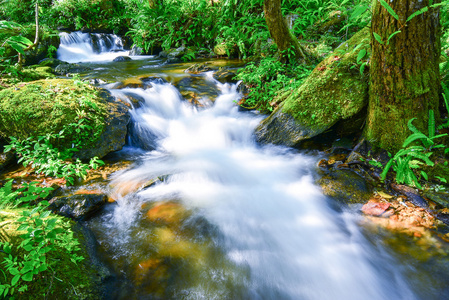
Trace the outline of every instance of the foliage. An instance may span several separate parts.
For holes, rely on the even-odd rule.
[[[57,134],[49,134],[35,138],[31,137],[21,141],[14,137],[10,137],[10,144],[5,146],[5,152],[13,150],[18,154],[19,158],[18,162],[26,166],[30,165],[36,173],[42,173],[48,176],[52,176],[60,178],[65,178],[67,184],[73,184],[76,178],[86,178],[88,169],[95,169],[104,163],[96,157],[92,158],[88,164],[83,163],[78,159],[72,161],[73,152],[78,150],[75,148],[69,148],[61,150],[53,146],[54,140],[65,138],[62,131]]]
[[[447,136],[447,133],[435,135],[435,119],[433,110],[429,110],[428,135],[426,135],[417,129],[412,123],[416,118],[409,120],[408,127],[413,133],[403,143],[402,147],[389,161],[382,172],[381,177],[384,180],[390,168],[393,167],[396,173],[396,183],[405,184],[422,188],[422,187],[414,171],[420,168],[424,165],[430,166],[434,166],[434,162],[430,158],[434,149],[442,148],[446,147],[442,144],[435,144],[435,140]],[[420,174],[425,180],[429,180],[427,174],[421,170]],[[413,143],[419,141],[422,145],[414,145]]]
[[[0,280],[0,298],[14,295],[15,292],[25,292],[28,288],[28,284],[39,274],[45,272],[53,266],[57,262],[48,260],[48,255],[52,253],[65,252],[69,254],[72,262],[76,263],[83,259],[75,253],[80,249],[78,240],[74,238],[73,233],[67,223],[60,217],[50,217],[51,211],[47,210],[48,201],[41,201],[33,207],[29,205],[32,202],[47,197],[52,188],[43,188],[36,185],[36,183],[26,184],[24,188],[19,189],[15,191],[12,190],[12,181],[8,181],[4,187],[0,188],[0,195],[5,196],[0,198],[0,208],[20,205],[24,207],[21,213],[21,217],[15,221],[18,226],[17,231],[24,233],[20,235],[20,242],[12,243],[5,241],[0,241],[0,246],[4,254],[0,256],[1,260],[0,264],[3,277]]]
[[[309,75],[311,70],[301,65],[296,66],[286,65],[274,58],[268,57],[263,59],[257,64],[253,62],[249,63],[246,67],[240,70],[237,76],[240,79],[248,86],[250,90],[247,98],[242,106],[249,108],[256,108],[261,111],[265,112],[269,112],[273,110],[272,101],[280,90],[286,91],[295,89],[299,87],[304,79]]]

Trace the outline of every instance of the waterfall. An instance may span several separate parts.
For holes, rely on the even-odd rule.
[[[175,87],[168,83],[153,83],[152,88],[113,90],[113,93],[136,93],[143,101],[130,112],[140,129],[134,131],[134,138],[151,147],[131,169],[117,173],[111,185],[119,196],[115,208],[103,217],[100,227],[108,236],[99,242],[109,244],[117,261],[131,261],[139,253],[148,253],[149,257],[162,254],[146,241],[155,236],[154,230],[142,226],[142,207],[153,202],[175,199],[206,220],[212,229],[208,231],[212,237],[211,247],[218,247],[222,256],[198,259],[193,263],[184,257],[193,267],[185,271],[187,262],[182,264],[164,282],[164,294],[148,295],[141,284],[123,298],[220,299],[312,299],[316,300],[385,299],[416,299],[390,256],[372,247],[360,232],[354,215],[335,211],[328,206],[326,198],[314,183],[314,168],[318,158],[279,146],[257,146],[251,134],[262,118],[259,114],[239,111],[235,103],[239,96],[236,86],[214,82],[221,92],[210,107],[199,108],[185,103]],[[167,179],[127,195],[120,187],[127,182],[145,182],[162,177]],[[155,260],[169,263],[174,257]],[[180,243],[182,236],[178,234],[173,243]],[[174,283],[178,274],[188,274]],[[148,276],[148,282],[157,280]],[[192,239],[192,244],[201,238]],[[190,246],[192,253],[197,248]],[[214,80],[207,76],[204,80]]]
[[[125,51],[123,48],[123,42],[119,36],[113,34],[85,33],[78,31],[69,33],[65,32],[60,32],[60,45],[56,54],[58,59],[72,63],[92,61],[111,61],[118,56],[125,56],[129,55],[129,51]]]

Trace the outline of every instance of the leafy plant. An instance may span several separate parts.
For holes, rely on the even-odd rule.
[[[6,297],[12,295],[16,292],[22,292],[26,291],[28,287],[27,282],[31,282],[37,274],[41,273],[52,267],[52,263],[48,259],[49,252],[65,252],[69,253],[71,260],[75,264],[83,259],[75,253],[79,250],[79,242],[74,238],[73,233],[69,228],[67,224],[61,221],[62,217],[51,217],[51,212],[47,208],[49,204],[47,201],[40,201],[36,206],[32,207],[28,206],[29,202],[47,197],[52,188],[45,188],[37,186],[36,183],[31,183],[16,191],[12,191],[12,181],[10,181],[2,188],[0,188],[0,195],[6,195],[7,197],[0,197],[0,207],[16,206],[19,203],[26,206],[21,213],[21,217],[15,221],[19,225],[16,231],[23,232],[20,243],[0,242],[0,246],[4,254],[0,263],[3,278],[0,277],[0,297]]]
[[[96,157],[92,158],[88,164],[83,163],[78,159],[72,161],[73,152],[79,151],[75,148],[68,148],[61,151],[53,146],[52,140],[64,138],[64,130],[56,134],[49,134],[35,138],[31,137],[21,141],[14,137],[10,137],[10,144],[6,146],[4,151],[7,152],[14,150],[19,156],[18,162],[26,166],[30,165],[36,173],[42,173],[48,176],[52,176],[65,179],[68,184],[73,184],[76,178],[86,178],[88,169],[95,169],[104,163]]]
[[[381,179],[384,180],[391,166],[395,171],[396,175],[395,179],[397,183],[411,185],[422,189],[422,187],[414,171],[425,165],[430,166],[434,166],[434,162],[429,157],[434,153],[430,150],[446,147],[441,144],[435,144],[435,140],[442,137],[447,136],[447,133],[443,134],[435,135],[435,119],[433,110],[429,110],[428,135],[426,135],[417,129],[412,123],[416,118],[409,120],[408,127],[413,133],[405,140],[402,146],[403,149],[399,150],[389,161],[381,174]],[[419,173],[424,179],[428,180],[427,174],[423,171]],[[411,145],[412,143],[420,141],[421,145]]]

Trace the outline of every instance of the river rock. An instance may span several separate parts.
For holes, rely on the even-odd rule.
[[[330,173],[324,176],[318,180],[318,183],[322,188],[324,194],[346,204],[363,203],[370,199],[372,192],[372,188],[367,183],[365,179],[356,173],[350,170],[343,169],[341,170],[331,170]]]
[[[90,70],[90,68],[83,66],[80,65],[75,63],[70,63],[64,62],[60,64],[55,68],[55,73],[59,75],[67,75],[77,73],[81,73],[86,72]]]
[[[135,45],[133,45],[129,53],[130,56],[138,56],[143,54],[143,52],[144,52],[142,48]]]
[[[43,60],[39,61],[39,65],[45,67],[50,67],[54,69],[55,68],[59,65],[62,64],[66,63],[58,59],[54,58],[44,58]]]
[[[204,72],[211,71],[212,69],[206,65],[208,64],[206,63],[197,63],[195,64],[194,64],[185,70],[186,73],[197,74]]]
[[[122,102],[116,102],[108,90],[100,89],[100,96],[107,101],[107,114],[105,120],[105,129],[97,140],[87,148],[76,152],[76,156],[81,159],[87,160],[93,157],[97,157],[101,158],[111,152],[121,150],[124,145],[125,145],[128,125],[130,118],[128,109]]]
[[[423,193],[423,195],[424,197],[440,205],[445,208],[449,208],[449,193],[445,191],[443,191],[437,192],[432,190],[428,190]]]
[[[101,209],[107,202],[107,195],[100,193],[92,193],[88,194],[78,194],[70,196],[66,196],[56,197],[52,198],[49,202],[50,204],[49,209],[58,214],[64,216],[77,220],[85,220],[91,217]]]
[[[119,56],[113,59],[114,62],[120,62],[131,61],[132,59],[130,57],[126,56]]]
[[[423,197],[420,196],[417,190],[408,186],[404,185],[400,185],[392,183],[391,186],[393,190],[406,196],[409,201],[415,205],[424,208],[428,208],[429,206],[428,204]]]
[[[181,204],[174,202],[157,202],[149,209],[145,215],[145,218],[149,221],[157,224],[168,225],[177,225],[183,221],[188,215],[187,211]]]
[[[237,75],[233,72],[232,72],[225,68],[220,68],[220,70],[219,70],[213,74],[213,77],[218,81],[222,83],[228,83],[226,82],[232,83],[236,83],[237,81],[237,80],[233,78]]]
[[[257,141],[264,144],[269,143],[290,146],[296,146],[302,141],[313,137],[325,132],[342,120],[347,120],[359,130],[361,126],[360,121],[365,118],[358,115],[366,108],[368,101],[368,75],[361,76],[358,68],[352,68],[356,64],[358,52],[352,50],[364,40],[369,40],[369,28],[365,28],[339,47],[327,58],[320,63],[303,83],[300,88],[290,93],[280,93],[281,101],[272,100],[277,103],[283,101],[269,117],[264,120],[256,129],[255,134]],[[370,42],[366,42],[359,50],[367,50]],[[349,134],[345,130],[340,129],[340,134]],[[356,120],[352,120],[353,116],[357,116]],[[358,119],[358,124],[352,124]]]

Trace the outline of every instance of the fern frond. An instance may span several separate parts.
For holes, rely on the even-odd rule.
[[[411,123],[416,119],[418,118],[413,118],[409,120],[407,124],[407,125],[409,129],[410,130],[414,133],[422,133]]]
[[[430,139],[424,134],[420,132],[416,132],[407,137],[402,146],[404,148],[408,146],[411,143],[417,140],[422,140],[423,143],[426,147],[426,144],[427,143],[431,143],[432,146],[434,144],[432,140]],[[424,141],[426,141],[427,142],[425,143]]]
[[[417,152],[410,152],[406,154],[410,157],[412,157],[417,158],[422,160],[429,166],[434,166],[434,164],[429,158],[426,154],[421,153]]]

